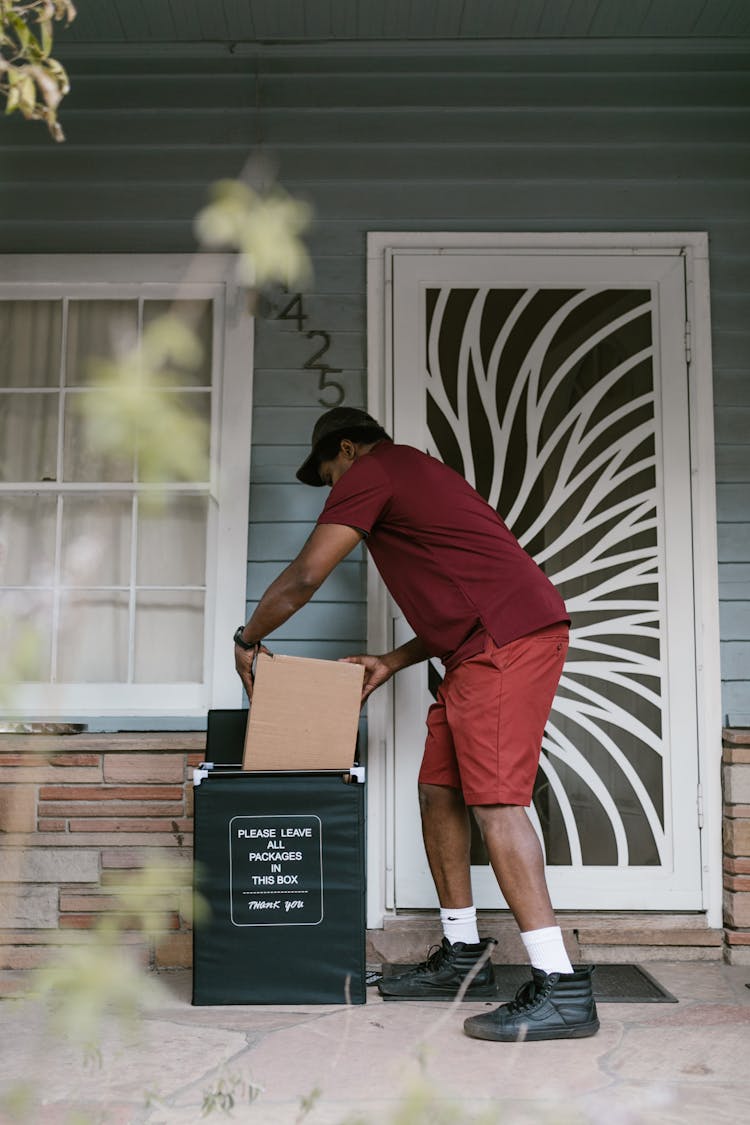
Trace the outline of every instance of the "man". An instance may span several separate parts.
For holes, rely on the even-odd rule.
[[[469,1036],[500,1041],[579,1037],[595,1034],[599,1025],[592,994],[590,966],[572,970],[550,903],[541,848],[525,809],[531,802],[542,737],[567,650],[569,619],[559,594],[493,510],[459,474],[413,447],[394,444],[379,424],[363,411],[339,406],[325,413],[314,426],[310,454],[296,475],[301,482],[332,489],[315,529],[298,556],[265,592],[248,623],[235,633],[237,669],[251,698],[253,661],[263,639],[308,601],[329,574],[363,539],[389,590],[416,634],[413,640],[388,654],[349,657],[365,667],[363,700],[399,670],[436,655],[443,660],[447,673],[427,720],[427,739],[419,779],[419,797],[425,846],[440,905],[445,938],[436,953],[404,975],[384,979],[378,987],[386,998],[454,997],[463,986],[468,999],[492,995],[491,938],[479,939],[470,885],[470,809],[478,821],[499,886],[516,919],[532,965],[532,978],[511,1003],[465,1021]]]

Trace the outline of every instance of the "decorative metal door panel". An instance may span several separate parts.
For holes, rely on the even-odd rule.
[[[553,899],[560,908],[693,909],[701,906],[689,439],[685,331],[684,265],[680,256],[450,254],[394,253],[392,314],[394,438],[422,447],[462,473],[500,514],[564,596],[573,621],[569,656],[545,734],[531,815],[543,843]],[[420,838],[415,789],[426,712],[443,670],[435,661],[400,674],[395,685],[395,823],[396,906],[432,906],[435,898]],[[472,852],[475,901],[484,908],[503,904],[477,833]],[[396,643],[409,639],[402,622],[394,617]]]

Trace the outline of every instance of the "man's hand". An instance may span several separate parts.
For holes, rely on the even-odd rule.
[[[264,653],[268,655],[272,655],[264,645],[258,643],[248,650],[236,645],[234,646],[235,658],[235,665],[246,692],[248,700],[252,700],[254,680],[253,665],[258,653]]]
[[[363,655],[341,658],[343,661],[361,665],[365,668],[362,696],[362,705],[372,692],[393,676],[396,672],[428,659],[429,653],[420,639],[416,637],[400,647],[385,654],[376,656]]]
[[[372,692],[388,680],[394,674],[394,670],[387,661],[387,657],[383,656],[363,655],[358,655],[345,658],[341,658],[342,662],[346,662],[363,666],[365,670],[362,692],[361,703],[363,704]]]

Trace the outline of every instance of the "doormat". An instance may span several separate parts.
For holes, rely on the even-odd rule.
[[[598,964],[592,978],[594,997],[597,1002],[630,1003],[678,1003],[677,999],[668,991],[642,966],[635,964]],[[513,999],[519,988],[528,980],[530,975],[528,965],[510,964],[494,964],[495,995],[480,999],[503,1002]],[[407,964],[385,964],[381,966],[367,966],[367,985],[376,985],[382,978],[401,974],[413,966]],[[445,1002],[445,997],[427,997],[417,998],[421,1000],[441,1000]],[[399,998],[386,997],[390,1000]]]

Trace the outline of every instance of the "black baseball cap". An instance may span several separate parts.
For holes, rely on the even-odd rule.
[[[318,472],[319,448],[323,441],[338,435],[356,437],[356,431],[362,429],[379,430],[384,438],[388,436],[377,421],[363,410],[349,407],[334,407],[325,413],[316,421],[311,438],[311,452],[295,475],[300,482],[313,486],[323,486]]]

